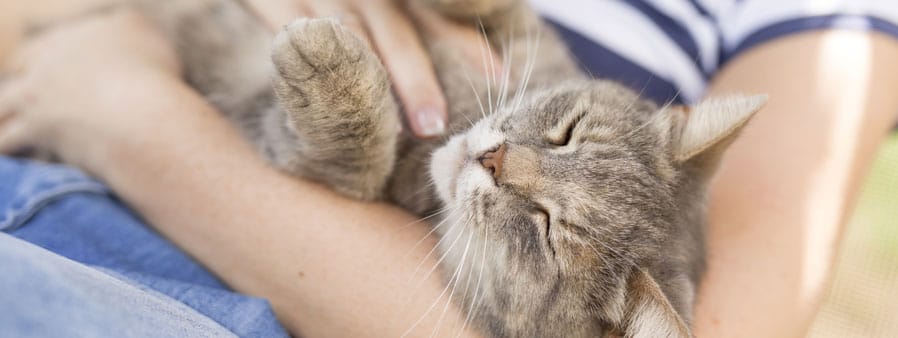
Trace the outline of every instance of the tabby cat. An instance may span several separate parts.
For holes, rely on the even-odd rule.
[[[584,77],[560,40],[523,0],[421,0],[449,18],[478,27],[508,67],[497,79],[468,76],[477,73],[447,42],[435,37],[424,37],[449,104],[449,138],[420,141],[397,129],[401,115],[384,66],[369,46],[333,18],[299,18],[274,36],[239,0],[144,0],[137,5],[167,33],[183,61],[187,80],[223,112],[273,165],[290,174],[319,182],[341,193],[362,200],[389,200],[419,215],[435,214],[441,267],[454,302],[480,331],[492,337],[688,337],[694,297],[703,268],[706,187],[724,150],[766,99],[762,96],[733,96],[706,100],[690,108],[656,105],[617,83]]]

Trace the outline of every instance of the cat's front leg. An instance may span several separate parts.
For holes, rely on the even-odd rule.
[[[388,76],[381,62],[365,43],[334,19],[299,19],[286,27],[275,39],[272,56],[276,71],[273,81],[274,88],[282,109],[273,123],[282,128],[280,140],[273,140],[270,154],[277,165],[291,173],[323,183],[336,190],[352,197],[369,200],[381,197],[394,163],[397,138],[400,124],[396,104],[390,90]]]

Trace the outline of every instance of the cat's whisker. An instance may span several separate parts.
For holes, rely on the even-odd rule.
[[[477,90],[467,70],[468,69],[462,68],[464,74],[474,94],[480,109],[483,118],[487,117],[486,116],[486,111],[482,101],[482,99]]]
[[[628,138],[631,137],[642,130],[656,122],[659,119],[664,118],[663,112],[665,112],[673,103],[680,94],[680,91],[678,90],[673,97],[669,100],[653,115],[645,122],[633,130],[627,133],[624,137]]]
[[[413,245],[403,257],[406,257],[410,254],[429,237],[437,230],[438,230],[445,221],[445,219],[435,225],[431,226],[431,230],[430,230],[420,239]],[[439,210],[428,216],[409,223],[405,226],[425,221],[431,218],[449,211],[454,211],[450,208],[446,207]]]
[[[416,267],[411,276],[410,275],[410,280],[414,278],[423,265],[427,260],[440,246],[448,237],[443,235],[434,246],[422,259]],[[440,258],[434,265],[432,269],[428,272],[427,277],[420,282],[422,283],[428,279],[433,272],[438,266],[445,258],[447,254],[445,252]],[[450,246],[447,252],[451,250],[459,239],[461,238],[461,231],[459,233],[450,245]],[[454,228],[459,222],[459,220],[455,220],[455,222],[448,228]],[[442,226],[445,221],[449,220],[448,216],[444,221],[439,223],[435,228]],[[449,231],[445,232],[448,233]]]
[[[423,314],[414,322],[400,337],[405,337],[427,317],[439,303],[440,301],[449,289],[450,285],[447,283],[443,290],[440,294]],[[433,272],[447,255],[451,251],[458,239],[460,239],[463,232],[459,232],[459,235],[457,236],[455,241],[437,263],[435,263],[434,268],[414,289],[414,291],[410,294],[415,294],[420,288],[426,280],[428,280]],[[457,220],[453,226],[457,225],[459,220]],[[451,298],[446,301],[451,303]],[[435,248],[439,246],[438,243]]]
[[[651,125],[656,122],[656,120],[662,117],[661,113],[656,113],[647,120],[632,130],[627,133],[624,137],[625,138],[629,138],[638,133],[647,127]]]
[[[428,272],[422,282],[430,278],[440,265],[454,248],[460,238],[461,238],[464,231],[458,231],[459,233],[450,245],[450,247],[445,250],[443,254],[434,265]],[[451,228],[458,227],[460,222],[456,221]],[[439,247],[440,243],[438,242],[435,247]],[[462,222],[468,222],[466,220]],[[440,242],[442,242],[441,238]]]
[[[472,279],[474,274],[472,273],[474,266],[473,264],[476,260],[476,256],[479,252],[476,246],[471,249],[474,251],[470,257],[472,261],[469,265],[469,271],[466,273],[467,277],[465,282],[465,286],[464,290],[460,299],[464,300],[468,300],[469,291],[471,288]],[[458,304],[463,306],[463,301]],[[464,325],[460,327],[461,329]]]
[[[675,93],[659,110],[659,111],[663,111],[668,109],[677,99],[682,93],[682,89],[678,89]]]
[[[535,66],[538,54],[541,38],[542,32],[537,25],[536,33],[536,37],[535,44],[533,44],[531,50],[531,42],[528,37],[528,55],[529,59],[525,73],[523,81],[523,92],[519,95],[521,95],[516,108],[517,109],[522,101],[529,87],[529,83],[534,71]]]
[[[631,108],[638,102],[639,102],[653,77],[654,77],[654,74],[650,74],[649,78],[646,82],[642,87],[632,102],[625,107],[622,112],[629,113]]]
[[[485,28],[480,17],[478,17],[478,25],[482,39],[479,45],[483,67],[487,72],[485,75],[487,91],[487,108],[489,108],[489,113],[493,114],[493,109],[492,90],[493,84],[492,80],[494,67],[493,66],[492,49],[491,51],[489,40],[485,30]]]
[[[414,248],[421,244],[423,241],[437,230],[446,224],[451,219],[447,217],[442,219],[440,222],[433,226],[431,230],[416,243],[403,257],[407,257],[410,253],[414,251]],[[406,283],[407,284],[412,283],[412,282],[418,274],[418,272],[423,264],[438,248],[439,243],[447,237],[442,237],[425,256],[410,276]],[[406,294],[405,304],[409,304],[412,300],[413,296],[418,293],[418,292],[423,285],[427,278],[426,278],[415,285],[413,291]],[[455,209],[447,205],[446,207],[437,212],[438,213],[449,211],[455,211]]]
[[[518,89],[516,95],[515,102],[513,106],[514,111],[518,110],[526,92],[533,69],[536,61],[537,50],[538,46],[534,46],[530,35],[531,31],[527,29],[525,40],[526,44],[525,48],[527,56],[524,67],[523,78],[520,80]],[[540,35],[538,29],[537,34],[537,44]]]
[[[451,208],[448,206],[441,208],[424,217],[419,218],[404,225],[399,228],[404,228],[414,224],[425,221],[438,215],[449,210]]]
[[[481,253],[481,261],[478,274],[477,282],[474,294],[470,302],[466,317],[460,330],[456,336],[457,337],[461,335],[473,319],[474,317],[475,306],[479,302],[478,297],[481,285],[482,280],[486,254],[487,245],[489,238],[489,232],[484,230],[484,236],[483,245]]]
[[[484,268],[486,261],[486,250],[489,243],[489,223],[483,222],[484,229],[482,229],[484,238],[483,243],[483,251],[481,254],[481,262],[480,269],[478,273],[477,291],[475,291],[475,296],[472,298],[468,313],[466,316],[465,322],[473,321],[480,309],[478,303],[481,301],[485,294],[480,292],[481,283],[483,276]],[[483,211],[482,200],[475,205],[474,215],[480,215]],[[467,327],[467,323],[463,323],[463,327]],[[480,300],[478,300],[477,294],[480,294]]]
[[[521,75],[521,79],[519,81],[519,87],[517,92],[514,106],[516,111],[518,109],[523,99],[523,96],[526,91],[526,86],[525,80],[527,76],[529,65],[532,59],[532,44],[531,33],[528,29],[525,33],[525,49],[526,53]]]
[[[513,32],[514,26],[512,23],[508,38],[508,44],[502,39],[503,62],[502,77],[500,87],[500,97],[496,105],[499,110],[505,105],[508,98],[509,88],[510,83],[511,65],[513,61],[513,53],[512,53],[514,46]]]
[[[434,301],[430,307],[405,331],[400,337],[403,338],[409,335],[413,329],[420,325],[423,320],[427,317],[439,303],[439,302],[443,297],[449,288],[448,283],[440,294]],[[451,301],[450,299],[446,301]]]
[[[502,72],[499,74],[500,78],[500,96],[496,105],[496,110],[498,111],[509,106],[509,101],[513,101],[515,98],[511,89],[515,85],[512,81],[512,75],[514,71],[514,61],[515,39],[513,39],[513,33],[509,33],[508,38],[507,36],[509,42],[503,42],[502,46],[504,51],[502,62],[503,62]]]
[[[512,81],[511,76],[513,69],[514,60],[514,56],[512,52],[507,52],[506,55],[507,55],[503,68],[503,86],[502,101],[501,106],[504,106],[508,103],[510,91],[510,87],[512,86]],[[514,41],[516,41],[510,37],[509,38],[510,42],[507,51],[513,51],[515,45]]]
[[[465,263],[466,263],[471,241],[473,237],[473,231],[469,231],[469,236],[462,255],[461,262],[450,280],[450,284],[452,285],[448,298],[449,301],[445,304],[434,331],[432,332],[430,337],[434,337],[438,333],[441,328],[444,318],[449,306],[452,302],[452,297],[454,296],[459,280],[464,269]]]
[[[456,110],[455,113],[463,117],[469,122],[470,126],[470,127],[474,127],[475,123],[463,112],[460,110]]]
[[[432,178],[428,176],[428,181],[419,189],[408,197],[409,198],[417,198],[420,194],[425,192],[429,192],[429,188],[433,187],[436,183],[435,182]]]
[[[431,278],[436,270],[452,251],[464,233],[464,231],[458,231],[458,234],[450,245],[448,249],[444,250],[443,254],[419,283],[415,287],[413,293],[418,291],[424,283]],[[416,268],[413,276],[417,275],[417,271],[421,266],[434,251],[434,250],[440,246],[445,237],[440,239],[440,240]],[[465,227],[469,221],[470,223],[470,216],[466,219],[457,219],[450,228],[456,228],[461,222]]]

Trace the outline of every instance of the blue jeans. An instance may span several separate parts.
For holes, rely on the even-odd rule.
[[[202,266],[149,228],[112,195],[104,185],[71,168],[0,157],[0,300],[0,336],[9,337],[253,337],[288,337],[266,300],[235,293]]]

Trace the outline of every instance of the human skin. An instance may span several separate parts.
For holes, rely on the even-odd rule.
[[[249,5],[274,32],[298,17],[336,17],[347,27],[371,45],[381,58],[391,79],[394,90],[406,113],[405,125],[418,137],[427,138],[439,136],[444,133],[447,106],[429,57],[415,30],[415,24],[430,35],[457,46],[459,55],[469,60],[473,68],[485,73],[479,30],[447,20],[425,7],[420,0],[245,0]],[[56,22],[105,5],[122,2],[126,0],[37,0],[33,1],[8,1],[0,3],[0,63],[4,60],[5,54],[21,41],[27,27]],[[493,64],[501,64],[500,60],[494,58]]]
[[[435,277],[414,292],[414,271],[436,240],[430,237],[417,246],[429,226],[393,206],[361,203],[340,197],[316,185],[284,176],[267,166],[217,113],[175,76],[178,65],[155,33],[139,20],[127,15],[86,27],[82,24],[37,41],[23,62],[19,75],[0,90],[0,150],[29,145],[56,151],[63,159],[100,177],[164,235],[193,255],[237,290],[270,299],[280,319],[292,333],[303,336],[399,336],[429,309],[443,288]],[[710,208],[710,265],[699,298],[694,327],[699,337],[791,337],[803,335],[819,303],[840,234],[861,178],[883,136],[893,124],[898,103],[891,93],[896,87],[898,47],[890,38],[861,32],[833,31],[801,34],[767,43],[730,62],[715,79],[712,92],[767,92],[772,100],[729,151],[713,187]],[[440,319],[443,305],[439,303],[411,335],[429,335]],[[449,306],[441,326],[457,326],[462,317]],[[429,256],[423,265],[431,266],[435,259]]]
[[[860,185],[881,141],[895,125],[898,109],[898,42],[893,37],[862,32],[833,30],[800,34],[775,40],[752,50],[734,60],[714,77],[710,95],[732,92],[769,93],[769,102],[730,148],[712,185],[709,209],[709,266],[699,295],[694,326],[699,337],[804,337],[829,284],[831,269],[846,221],[852,210]]]

